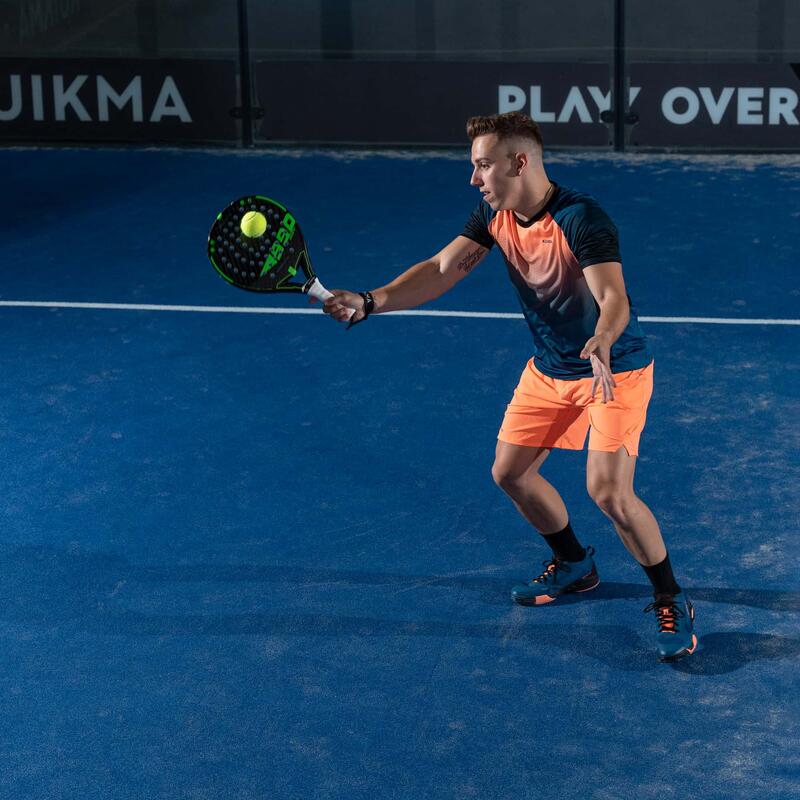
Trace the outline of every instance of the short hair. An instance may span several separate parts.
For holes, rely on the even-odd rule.
[[[488,134],[496,134],[499,141],[506,139],[517,137],[528,139],[536,143],[540,149],[543,148],[543,139],[538,125],[526,114],[516,111],[484,116],[474,116],[468,119],[466,128],[467,134],[471,141],[477,137]]]

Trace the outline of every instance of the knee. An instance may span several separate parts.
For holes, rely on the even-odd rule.
[[[520,475],[513,472],[495,462],[492,468],[492,477],[497,486],[510,496],[514,496],[519,493],[520,488],[523,482],[524,474]]]
[[[611,483],[591,482],[586,487],[593,500],[603,513],[614,521],[623,522],[629,519],[636,503],[636,497],[629,489]]]

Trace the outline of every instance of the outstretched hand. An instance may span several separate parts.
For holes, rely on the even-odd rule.
[[[364,299],[357,293],[344,290],[332,290],[332,297],[325,301],[323,305],[323,312],[329,315],[338,322],[350,322],[355,323],[364,318]],[[314,298],[309,296],[309,303],[314,304],[318,301]],[[353,309],[352,319],[349,315]]]
[[[610,366],[610,356],[611,344],[605,335],[601,334],[592,337],[586,343],[580,355],[581,358],[590,360],[593,374],[592,393],[593,398],[599,384],[602,389],[602,402],[606,403],[614,398],[613,388],[616,384]]]

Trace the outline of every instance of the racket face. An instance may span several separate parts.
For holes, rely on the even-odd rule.
[[[314,275],[302,233],[293,215],[280,203],[264,196],[251,195],[233,201],[220,213],[212,226],[208,239],[208,256],[216,271],[228,282],[240,288],[261,292],[302,292],[305,286],[313,280]],[[261,235],[251,237],[244,234],[241,226],[243,217],[250,212],[262,214],[266,222],[266,228]],[[299,272],[301,279],[295,280]]]

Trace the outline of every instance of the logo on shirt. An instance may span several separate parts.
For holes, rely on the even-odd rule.
[[[543,239],[542,242],[544,244],[548,244],[552,243],[553,240],[551,239]]]

